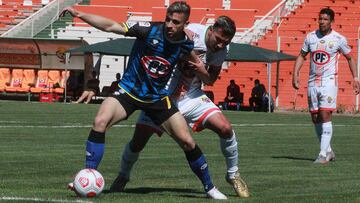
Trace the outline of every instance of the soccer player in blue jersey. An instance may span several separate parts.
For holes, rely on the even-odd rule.
[[[63,12],[69,12],[72,16],[77,17],[89,24],[101,30],[115,33],[136,38],[130,57],[127,68],[119,85],[120,89],[119,94],[112,97],[108,97],[101,105],[96,116],[86,144],[86,168],[97,168],[101,160],[104,153],[105,141],[105,131],[114,124],[126,119],[136,110],[142,110],[153,120],[155,124],[162,126],[165,130],[179,145],[184,151],[187,159],[192,170],[202,182],[207,196],[214,199],[226,199],[226,196],[216,189],[213,184],[210,177],[205,157],[200,149],[196,144],[190,134],[185,120],[168,96],[169,92],[167,86],[168,81],[175,66],[181,57],[186,57],[190,55],[194,56],[193,48],[194,44],[186,35],[183,28],[187,24],[190,13],[190,6],[181,1],[172,3],[168,8],[166,15],[165,22],[157,23],[137,23],[132,26],[126,23],[118,23],[110,19],[95,15],[86,13],[79,11],[72,7],[65,8]],[[196,66],[203,67],[204,63],[192,56],[195,67]]]
[[[225,177],[227,182],[231,184],[238,197],[249,197],[250,194],[247,185],[240,175],[238,164],[238,146],[235,131],[232,129],[231,124],[221,111],[206,95],[202,89],[202,84],[211,85],[215,82],[219,75],[228,51],[227,46],[230,43],[236,32],[236,26],[234,21],[230,18],[226,16],[219,16],[212,26],[193,23],[186,26],[186,30],[192,38],[194,42],[194,49],[199,57],[206,65],[206,69],[193,69],[192,65],[183,60],[177,65],[183,68],[175,68],[169,87],[172,98],[193,132],[199,132],[206,128],[216,133],[219,137],[221,151],[225,159],[227,168]],[[126,145],[122,155],[119,173],[109,190],[119,192],[124,191],[126,184],[129,182],[132,168],[148,141],[155,133],[161,136],[163,132],[161,128],[153,123],[150,118],[142,113],[137,122],[133,137],[130,142]]]

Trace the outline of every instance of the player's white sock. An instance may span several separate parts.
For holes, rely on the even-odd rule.
[[[238,170],[238,151],[236,137],[234,130],[233,133],[232,137],[228,139],[224,139],[220,138],[220,144],[222,152],[226,160],[228,177],[230,178],[234,178],[235,174]]]
[[[330,121],[331,122],[322,123],[322,127],[323,131],[321,137],[320,150],[320,155],[325,156],[326,158],[326,153],[328,150],[329,149],[332,136],[333,129],[332,128],[332,122]]]
[[[120,171],[119,173],[120,175],[129,179],[131,171],[131,170],[133,166],[138,159],[139,155],[139,153],[133,152],[132,151],[130,148],[130,143],[131,142],[127,143],[123,152],[121,160]]]

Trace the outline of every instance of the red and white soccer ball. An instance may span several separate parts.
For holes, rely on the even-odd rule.
[[[94,169],[84,169],[80,171],[79,171],[75,177],[74,182],[74,189],[76,193],[80,196],[85,197],[94,197],[98,195],[103,191],[105,183],[103,176],[96,170]]]

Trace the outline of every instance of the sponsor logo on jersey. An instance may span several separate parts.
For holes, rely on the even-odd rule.
[[[328,43],[328,47],[331,49],[333,49],[334,45],[334,43],[335,42],[331,41]]]
[[[142,66],[144,69],[151,77],[156,78],[164,77],[168,75],[171,69],[171,64],[165,59],[158,56],[145,56],[141,58],[141,62]]]
[[[153,43],[151,44],[155,46],[160,43],[159,42],[157,39],[153,39],[151,43]]]
[[[145,22],[139,22],[139,26],[144,27],[150,27],[150,22],[143,21]]]
[[[322,50],[317,50],[312,53],[312,59],[315,64],[319,65],[323,65],[329,62],[330,61],[330,57],[329,53],[326,52]]]

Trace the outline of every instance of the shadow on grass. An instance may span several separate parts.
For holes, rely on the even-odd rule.
[[[277,159],[287,159],[296,160],[307,161],[311,161],[311,162],[315,161],[315,159],[309,158],[298,157],[288,156],[272,156],[272,158]]]
[[[164,188],[146,187],[140,187],[138,188],[134,188],[126,189],[121,193],[126,193],[141,194],[156,193],[167,192],[184,193],[203,194],[205,193],[197,190],[189,189],[170,188]],[[116,192],[112,192],[109,190],[104,190],[103,193],[118,193]],[[189,195],[185,195],[188,196],[194,197],[195,196]]]

